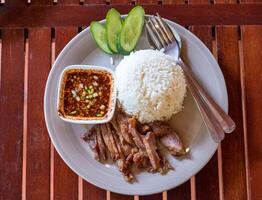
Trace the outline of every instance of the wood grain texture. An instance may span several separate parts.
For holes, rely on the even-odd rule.
[[[215,152],[215,154],[204,168],[197,174],[195,178],[196,182],[196,193],[197,199],[206,200],[212,199],[213,200],[218,200],[219,198],[219,191],[218,170],[218,164],[217,155]],[[188,29],[191,31],[198,37],[199,37],[206,46],[212,51],[212,31],[210,26],[193,26]]]
[[[158,0],[136,0],[136,4],[140,5],[141,4],[145,5],[146,4],[158,4]]]
[[[139,200],[162,200],[163,198],[163,194],[162,193],[158,193],[158,194],[149,195],[145,196],[139,196]]]
[[[130,5],[124,5],[106,6],[102,5],[68,6],[17,6],[13,7],[5,6],[0,6],[0,27],[42,27],[71,26],[80,27],[88,25],[92,20],[99,20],[104,18],[109,8],[114,7],[121,13],[126,13],[133,7]],[[190,5],[143,5],[147,14],[154,14],[157,10],[161,16],[175,21],[183,25],[245,25],[251,24],[254,25],[262,25],[262,4],[230,4],[221,5],[223,4],[210,5],[200,4],[194,5],[188,4]],[[15,13],[19,13],[19,17],[13,14]]]
[[[110,192],[110,200],[134,200],[134,196],[123,195],[121,194]]]
[[[235,0],[214,0],[214,3],[221,4],[234,4],[238,2]]]
[[[106,191],[91,184],[83,180],[83,200],[106,200]]]
[[[53,5],[53,0],[31,0],[31,5]]]
[[[104,0],[85,0],[84,3],[87,4],[91,4],[89,5],[94,4],[94,5],[97,4],[101,4],[106,5],[106,2],[108,1]]]
[[[241,3],[262,3],[262,0],[240,0]]]
[[[77,200],[78,198],[78,177],[64,162],[56,151],[54,153],[54,199],[57,200],[65,200],[63,199]],[[71,28],[73,27],[69,28],[56,28],[55,31],[55,51],[56,57],[58,56],[60,52],[64,47],[77,33],[77,28]]]
[[[27,173],[26,186],[26,200],[42,200],[49,199],[50,194],[50,142],[46,128],[44,119],[43,104],[45,86],[51,63],[51,29],[29,29],[29,50],[28,73],[28,95],[27,128],[27,168],[26,175]]]
[[[261,61],[262,53],[262,26],[243,26],[242,29],[243,51],[244,58],[245,84],[246,101],[247,121],[247,134],[248,148],[249,166],[251,190],[251,199],[257,200],[262,199],[262,175],[261,171],[262,167],[262,137],[261,133],[262,127],[262,119],[261,115],[262,111],[262,88],[261,84],[262,80],[262,59]]]
[[[120,4],[132,4],[132,0],[111,0],[109,1],[111,5]]]
[[[27,0],[5,0],[5,4],[3,5],[7,6],[11,6],[10,5],[14,6],[21,5],[27,5]]]
[[[167,200],[191,200],[190,182],[191,181],[187,181],[187,182],[171,190],[167,191]]]
[[[23,127],[23,114],[24,92],[24,29],[13,29],[11,30],[2,30],[2,46],[1,65],[0,102],[0,154],[0,199],[6,199],[10,200],[21,199],[22,193],[22,149]]]
[[[80,4],[80,0],[57,0],[57,4],[60,5],[76,5]]]
[[[174,4],[172,5],[179,4],[185,4],[185,0],[163,0],[162,3],[164,5],[169,5]]]
[[[210,0],[188,0],[188,3],[191,4],[210,4]]]
[[[224,196],[224,200],[229,200],[234,199],[243,200],[247,199],[245,166],[244,143],[243,121],[241,97],[240,65],[239,57],[238,36],[238,31],[237,27],[230,26],[226,27],[222,25],[221,27],[217,27],[216,32],[217,45],[218,61],[225,78],[227,85],[228,92],[229,98],[229,114],[234,120],[237,125],[235,131],[231,134],[227,134],[225,140],[221,143],[222,151],[222,166],[223,174]]]

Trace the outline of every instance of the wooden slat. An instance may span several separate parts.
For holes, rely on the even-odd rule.
[[[190,187],[190,183],[188,180],[186,183],[182,184],[182,185],[177,187],[174,189],[167,191],[167,199],[170,200],[190,200],[191,198],[190,192],[191,194]]]
[[[101,4],[105,5],[107,1],[105,0],[84,0],[85,4],[91,4],[89,5],[94,4]]]
[[[31,5],[52,5],[53,4],[53,0],[29,0],[31,1]]]
[[[219,198],[218,167],[217,154],[215,154],[209,162],[196,176],[196,193],[197,199],[206,200],[212,199],[213,200],[218,200]],[[204,42],[206,46],[212,51],[212,34],[211,27],[205,26],[193,26],[189,28],[189,29]]]
[[[251,200],[262,199],[262,176],[261,172],[262,166],[262,137],[261,133],[262,127],[262,119],[261,115],[262,111],[262,89],[261,85],[262,79],[262,59],[261,61],[262,53],[262,26],[243,26],[242,29],[243,51],[244,60],[244,64],[245,78],[244,76],[246,104],[247,134],[249,166],[250,179],[251,189]]]
[[[78,5],[80,2],[80,0],[57,0],[57,4],[60,5]]]
[[[134,198],[134,196],[123,195],[111,192],[110,193],[110,200],[133,200]]]
[[[58,6],[16,6],[12,7],[8,6],[0,6],[0,27],[41,27],[70,26],[80,27],[88,25],[93,20],[103,19],[108,9],[113,6],[96,5],[74,6]],[[161,16],[166,17],[183,25],[235,25],[262,24],[262,4],[230,4],[220,5],[222,4],[210,5],[199,4],[195,5],[145,5],[144,7],[147,14],[154,14],[157,10]],[[133,7],[130,5],[114,5],[114,7],[122,13],[126,13]],[[13,13],[19,13],[19,17],[14,17]]]
[[[162,3],[162,4],[166,5],[165,4],[169,5],[174,4],[185,4],[185,0],[163,0]]]
[[[158,4],[158,0],[136,0],[136,4],[144,4],[142,5],[149,4]]]
[[[158,194],[149,195],[145,196],[139,196],[139,200],[162,200],[163,198],[162,199],[163,194],[162,193],[158,193]]]
[[[111,0],[109,1],[111,5],[118,4],[131,4],[132,2],[132,0]]]
[[[72,171],[70,169],[64,162],[55,150],[54,155],[54,199],[57,200],[62,200],[67,199],[74,200],[78,199],[78,176]],[[56,58],[60,52],[63,48],[71,39],[73,37],[77,34],[77,28],[56,28],[55,31],[55,50]]]
[[[20,5],[27,5],[27,0],[5,0],[5,4],[3,5],[7,6],[11,5],[15,6]]]
[[[46,128],[44,118],[43,107],[44,91],[47,77],[50,69],[51,59],[51,29],[29,29],[29,51],[28,74],[28,95],[27,128],[27,165],[26,178],[26,200],[34,200],[49,199],[50,185],[49,186],[50,180],[50,142]]]
[[[84,180],[83,187],[83,200],[106,200],[106,191],[91,184],[85,181]]]
[[[2,46],[1,65],[0,104],[0,156],[0,199],[6,199],[10,200],[21,199],[22,193],[22,149],[23,127],[23,114],[24,92],[24,29],[13,29],[11,30],[2,30]]]
[[[226,135],[225,139],[222,143],[222,149],[223,177],[224,199],[229,200],[234,199],[243,200],[247,198],[245,168],[244,141],[243,125],[242,114],[241,92],[240,69],[238,38],[238,31],[237,27],[230,26],[228,27],[223,26],[221,27],[217,27],[216,31],[217,43],[218,61],[223,72],[227,85],[228,92],[229,98],[229,114],[234,120],[237,125],[236,130],[231,134]]]
[[[262,3],[262,0],[240,0],[241,3]]]

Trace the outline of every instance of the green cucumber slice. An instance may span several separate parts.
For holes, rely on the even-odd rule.
[[[106,30],[104,26],[98,22],[95,21],[91,23],[90,28],[91,34],[96,43],[100,49],[104,51],[105,53],[109,54],[113,54],[113,53],[109,48],[107,44],[106,34]]]
[[[130,53],[136,46],[137,43],[143,30],[144,22],[144,17],[145,13],[144,9],[140,6],[136,6],[130,11],[123,24],[121,32],[119,36],[119,51],[126,52]]]
[[[108,47],[115,53],[118,53],[117,46],[117,39],[119,34],[120,34],[122,27],[122,20],[120,14],[116,9],[112,8],[107,12],[106,19],[106,35]]]

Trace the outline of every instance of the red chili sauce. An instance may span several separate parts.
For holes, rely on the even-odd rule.
[[[69,70],[66,75],[64,79],[64,89],[60,97],[61,106],[58,112],[63,116],[67,116],[77,118],[85,118],[83,119],[92,118],[104,118],[107,113],[109,109],[111,96],[112,84],[112,77],[107,71],[78,69],[76,70]]]

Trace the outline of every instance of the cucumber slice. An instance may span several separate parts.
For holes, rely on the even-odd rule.
[[[122,27],[122,20],[120,14],[116,9],[112,8],[107,12],[106,21],[106,35],[108,46],[114,53],[118,53],[117,46],[117,39],[119,34],[120,34]]]
[[[90,26],[90,28],[91,34],[96,43],[100,49],[104,51],[105,53],[109,54],[113,54],[113,53],[109,48],[107,44],[106,34],[106,30],[104,26],[98,22],[92,22]]]
[[[119,36],[119,51],[121,52],[125,52],[129,53],[135,48],[138,41],[143,30],[144,22],[144,17],[145,13],[144,9],[140,6],[136,6],[130,11],[123,24],[123,26],[121,32]]]

